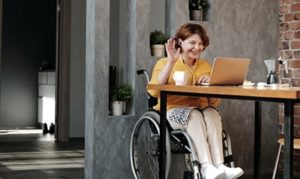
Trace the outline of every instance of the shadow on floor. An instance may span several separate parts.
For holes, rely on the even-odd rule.
[[[7,131],[1,130],[0,133],[0,179],[52,179],[80,179],[84,178],[84,141],[81,139],[71,140],[70,142],[66,143],[55,142],[53,136],[49,134],[43,135],[41,130],[25,130],[15,131],[11,130]]]

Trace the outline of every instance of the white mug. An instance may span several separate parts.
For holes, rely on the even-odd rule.
[[[182,86],[187,85],[188,81],[188,79],[187,72],[185,71],[175,71],[173,74],[173,80],[175,81],[175,85]]]

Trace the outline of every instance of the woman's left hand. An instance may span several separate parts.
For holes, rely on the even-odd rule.
[[[205,76],[201,76],[197,82],[199,84],[204,83],[208,83],[210,81],[210,77],[207,75],[203,75]]]
[[[170,40],[169,38],[165,44],[167,55],[167,57],[169,61],[170,62],[174,64],[178,60],[180,53],[180,49],[178,48],[177,50],[175,47],[176,41],[172,38],[170,38]]]

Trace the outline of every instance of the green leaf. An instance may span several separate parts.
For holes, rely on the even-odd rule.
[[[150,45],[159,44],[164,44],[167,40],[168,39],[166,35],[162,32],[158,30],[156,30],[150,33]]]
[[[112,97],[113,101],[129,101],[132,97],[132,90],[131,85],[127,84],[123,84],[119,86],[118,86],[113,89],[113,92]]]
[[[189,0],[189,9],[194,10],[200,10],[204,9],[208,7],[208,3],[207,0]]]

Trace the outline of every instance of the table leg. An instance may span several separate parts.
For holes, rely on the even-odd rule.
[[[285,114],[284,121],[284,138],[285,142],[284,149],[284,179],[291,179],[293,176],[293,138],[294,138],[293,134],[294,114],[294,103],[292,102],[285,102],[284,105],[284,116]]]
[[[261,177],[260,174],[261,176],[261,102],[259,101],[255,101],[255,113],[254,136],[254,178],[257,179]]]
[[[159,156],[159,179],[165,179],[166,175],[165,177],[166,158],[166,135],[165,137],[166,131],[166,111],[167,105],[166,107],[167,96],[166,92],[162,91],[161,90],[160,96],[161,100],[160,101],[161,110],[160,111],[160,146],[159,144],[160,149]]]

